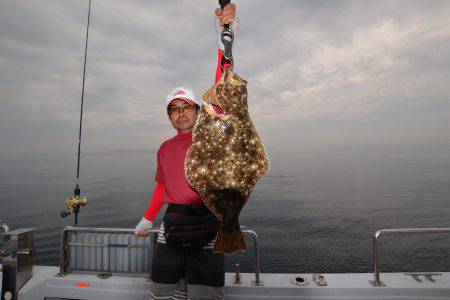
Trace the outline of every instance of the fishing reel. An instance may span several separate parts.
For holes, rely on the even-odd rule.
[[[68,211],[64,211],[60,213],[60,215],[63,219],[69,215],[74,214],[75,216],[75,227],[77,226],[78,222],[78,214],[80,210],[80,207],[82,207],[86,206],[88,202],[86,197],[80,195],[80,189],[77,183],[73,196],[67,198],[65,202]]]
[[[84,196],[71,196],[73,197],[68,197],[65,203],[67,207],[67,211],[65,211],[61,212],[61,217],[65,218],[66,217],[71,214],[72,214],[82,206],[86,206],[88,202],[87,203],[87,198]]]

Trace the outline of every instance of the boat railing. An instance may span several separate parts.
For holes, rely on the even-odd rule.
[[[152,235],[146,238],[135,238],[133,235],[133,229],[117,228],[106,228],[76,227],[68,226],[63,229],[61,235],[60,249],[61,253],[60,258],[60,270],[59,275],[64,276],[69,273],[91,273],[105,276],[112,275],[139,276],[151,277],[150,270],[151,260],[153,256],[149,249],[153,249],[156,242],[156,237],[159,232],[158,228],[148,230]],[[251,235],[253,239],[255,259],[255,276],[254,285],[263,285],[260,275],[260,262],[259,239],[257,233],[242,226],[242,233]]]
[[[386,286],[380,279],[380,266],[381,262],[380,251],[380,240],[382,235],[405,234],[429,234],[446,233],[450,233],[450,228],[406,228],[402,229],[382,229],[375,232],[373,239],[373,248],[374,270],[374,280],[369,282],[374,286]]]
[[[259,242],[259,238],[256,232],[252,230],[246,229],[245,226],[241,226],[241,229],[242,233],[251,235],[253,239],[254,246],[255,264],[255,278],[253,282],[253,285],[258,286],[263,286],[263,282],[260,277],[260,255]]]

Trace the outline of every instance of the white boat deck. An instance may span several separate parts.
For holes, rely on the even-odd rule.
[[[442,272],[440,276],[433,276],[435,283],[421,276],[421,283],[402,273],[381,273],[381,279],[387,286],[373,287],[368,281],[373,279],[373,273],[322,274],[328,282],[328,286],[317,286],[312,280],[312,274],[261,274],[264,286],[255,286],[251,283],[254,279],[254,273],[241,273],[241,284],[234,284],[234,274],[227,272],[226,277],[225,299],[239,300],[244,299],[450,299],[450,272]],[[149,294],[149,279],[144,277],[112,276],[104,280],[93,274],[69,274],[64,277],[58,277],[59,267],[34,266],[33,276],[19,292],[18,300],[30,300],[83,299],[113,300],[118,299],[147,299]],[[292,283],[292,279],[300,275],[307,279],[305,285],[297,285]]]

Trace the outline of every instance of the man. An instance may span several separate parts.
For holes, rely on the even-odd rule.
[[[192,130],[195,125],[200,107],[194,93],[188,89],[181,86],[171,91],[166,100],[166,106],[169,119],[172,125],[177,131],[177,135],[163,143],[158,150],[157,159],[157,171],[155,179],[158,182],[150,205],[146,213],[135,229],[136,236],[146,236],[145,230],[153,228],[153,221],[164,203],[169,204],[160,229],[152,265],[151,299],[167,299],[171,297],[195,299],[223,299],[224,289],[224,255],[212,253],[214,238],[217,233],[218,221],[204,205],[200,195],[187,182],[184,172],[184,162],[187,151],[192,143]],[[237,30],[236,13],[236,5],[229,4],[222,10],[217,8],[215,20],[219,50],[219,63],[216,74],[216,82],[221,76],[222,72],[220,63],[224,48],[220,38],[220,34],[224,24],[231,24],[232,29]],[[200,231],[205,233],[201,236],[195,226],[204,226],[207,230]],[[186,235],[186,225],[194,230]],[[177,235],[185,239],[181,242],[173,238]],[[163,233],[170,234],[166,237]]]

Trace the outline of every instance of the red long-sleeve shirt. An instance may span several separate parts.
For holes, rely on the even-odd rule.
[[[144,216],[144,218],[150,221],[154,220],[162,207],[164,203],[164,200],[168,197],[166,194],[166,183],[161,174],[160,166],[158,166],[158,170],[157,172],[156,179],[158,183],[154,191],[154,193],[149,206]],[[221,62],[224,51],[222,50],[218,50],[218,62],[216,71],[215,82],[217,82],[221,77],[223,73],[221,66]],[[178,136],[174,138],[175,140]],[[166,141],[168,142],[172,140]],[[183,136],[180,137],[183,138]],[[159,161],[159,155],[158,158]]]

